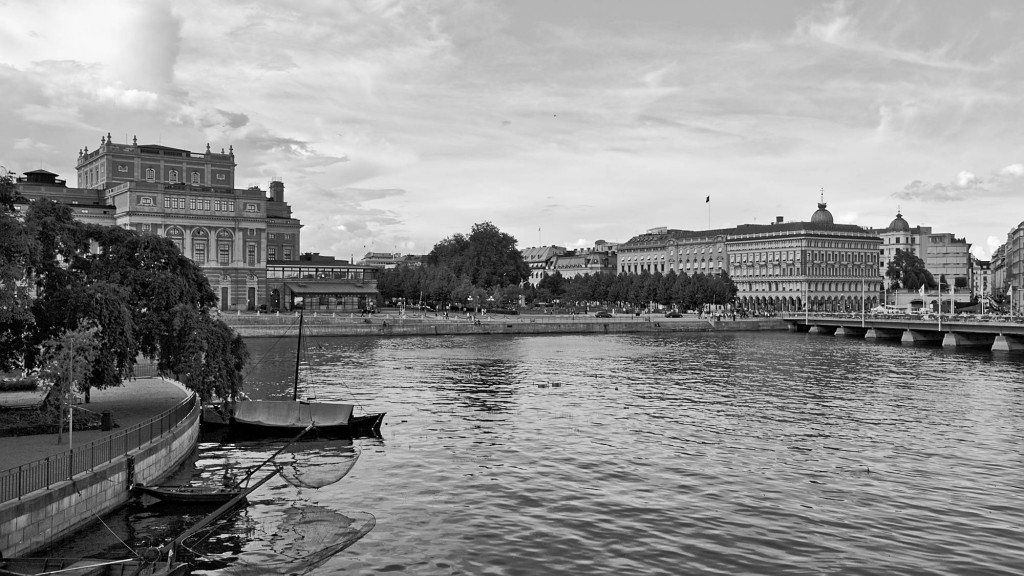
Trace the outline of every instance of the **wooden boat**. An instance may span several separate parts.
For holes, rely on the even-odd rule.
[[[317,432],[334,437],[349,437],[378,436],[385,413],[354,415],[355,405],[341,402],[299,401],[298,396],[299,369],[303,345],[303,315],[300,311],[299,327],[292,400],[237,400],[230,404],[227,419],[231,432],[246,435],[290,435],[312,424]],[[207,413],[205,419],[214,420],[214,416]]]
[[[154,497],[163,502],[176,503],[211,504],[221,504],[230,500],[245,490],[237,486],[231,487],[209,486],[156,486],[136,485],[135,489],[140,493]]]

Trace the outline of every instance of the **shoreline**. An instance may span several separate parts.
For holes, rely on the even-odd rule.
[[[351,314],[319,314],[307,313],[303,318],[304,328],[308,334],[316,336],[438,336],[456,335],[511,334],[523,335],[687,332],[788,330],[788,324],[780,318],[738,319],[710,320],[696,317],[668,318],[653,315],[604,318],[579,315],[508,315],[452,316],[445,318],[428,313],[400,314],[387,313],[362,316]],[[280,337],[298,331],[298,313],[280,314],[225,314],[220,318],[242,337]]]

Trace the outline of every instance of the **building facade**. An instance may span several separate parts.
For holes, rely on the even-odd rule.
[[[554,255],[549,259],[543,273],[540,277],[557,271],[564,278],[572,278],[585,275],[605,273],[615,274],[617,269],[617,257],[616,244],[609,243],[603,240],[598,240],[593,248],[573,250]]]
[[[70,206],[77,219],[98,224],[115,226],[168,238],[203,270],[218,298],[218,308],[224,311],[245,310],[282,306],[280,288],[273,305],[268,287],[268,261],[279,267],[299,260],[301,224],[284,199],[284,185],[280,180],[271,181],[269,193],[257,187],[235,188],[235,158],[233,150],[212,152],[208,144],[204,153],[157,145],[133,144],[114,144],[108,134],[96,150],[81,149],[76,165],[78,188],[71,188],[55,174],[41,170],[29,172],[17,180],[18,191],[29,201],[44,197]]]
[[[879,275],[884,277],[889,265],[901,250],[921,258],[926,268],[934,277],[937,282],[944,276],[949,284],[957,285],[958,281],[961,287],[970,287],[972,283],[972,257],[970,253],[971,244],[962,238],[957,238],[951,233],[934,233],[931,227],[911,227],[899,212],[887,228],[873,230],[882,240],[879,263]]]
[[[691,276],[697,274],[717,274],[727,270],[728,253],[726,243],[729,230],[689,231],[658,227],[637,236],[618,246],[617,265],[617,273],[634,274],[659,272],[663,274],[673,270],[678,274],[685,273]]]
[[[808,222],[784,223],[781,217],[770,225],[742,225],[733,230],[728,236],[729,272],[738,289],[736,300],[739,307],[759,312],[825,311],[829,312],[858,311],[878,305],[883,287],[882,280],[877,274],[881,240],[877,235],[856,225],[835,224],[823,200]]]
[[[377,286],[382,268],[373,266],[356,265],[316,253],[307,253],[299,256],[298,261],[273,261],[268,263],[266,272],[268,294],[267,311],[302,309],[318,312],[351,313],[372,310],[376,307],[378,290]]]
[[[785,223],[780,216],[771,225],[745,224],[733,228],[702,231],[689,231],[655,228],[619,246],[618,269],[619,273],[666,272],[712,275],[727,273],[737,287],[736,306],[754,312],[779,312],[803,310],[818,311],[858,310],[878,304],[883,286],[877,271],[881,240],[876,234],[855,225],[836,224],[823,201],[809,221]]]
[[[519,250],[530,271],[529,281],[532,286],[536,287],[539,283],[547,274],[549,270],[553,270],[552,263],[554,258],[566,253],[566,248],[552,245],[526,248]]]

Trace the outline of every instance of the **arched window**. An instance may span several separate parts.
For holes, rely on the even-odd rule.
[[[192,172],[191,175],[191,183],[194,185],[199,185],[200,183],[200,176],[198,172]]]
[[[156,181],[155,180],[155,169],[151,168],[147,168],[145,172],[146,180],[150,182]]]
[[[178,181],[179,175],[177,170],[170,170],[169,175],[169,181],[172,183],[177,183]]]

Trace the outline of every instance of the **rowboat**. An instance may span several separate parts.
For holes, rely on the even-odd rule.
[[[135,489],[141,493],[156,498],[161,501],[172,503],[219,504],[227,502],[244,491],[242,488],[234,487],[204,486],[156,486],[136,485]]]

